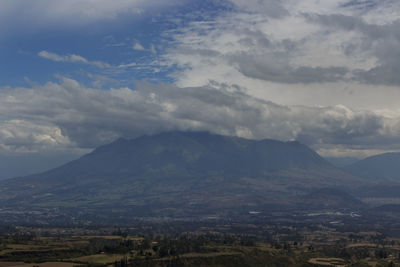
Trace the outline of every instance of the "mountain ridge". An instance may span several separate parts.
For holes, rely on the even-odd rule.
[[[226,166],[231,159],[235,163],[245,164],[243,157],[252,158],[247,164],[253,165],[248,167],[253,167],[258,164],[258,167],[263,164],[266,171],[275,171],[284,170],[297,167],[302,169],[319,165],[326,167],[333,168],[333,166],[316,153],[306,146],[297,141],[289,141],[285,142],[271,139],[253,140],[237,137],[219,135],[206,132],[183,132],[175,131],[152,135],[146,135],[132,139],[120,138],[109,144],[98,147],[91,152],[77,159],[56,168],[41,173],[17,178],[33,177],[45,174],[54,175],[53,173],[61,169],[65,169],[75,165],[82,165],[78,171],[88,170],[92,170],[96,168],[107,166],[108,170],[103,168],[102,173],[112,172],[116,169],[122,170],[120,165],[130,163],[133,170],[139,170],[150,161],[146,156],[152,156],[152,165],[162,165],[164,160],[171,161],[172,156],[179,157],[174,160],[184,164],[189,164],[191,168],[200,168],[207,164],[216,170],[229,170],[233,172],[239,171],[237,165]],[[207,160],[204,163],[200,162],[200,166],[193,166],[192,163],[196,161]],[[201,152],[208,152],[207,156],[210,160],[202,158]],[[113,157],[119,157],[119,162],[112,162],[108,161]],[[210,161],[219,160],[220,165],[216,166]],[[136,153],[146,145],[146,152]],[[162,158],[162,153],[168,153],[168,158]],[[285,163],[281,159],[285,157],[288,157]],[[194,148],[196,153],[189,150]],[[188,145],[193,147],[188,149]],[[239,160],[234,158],[239,156]]]
[[[188,214],[219,213],[233,212],[244,209],[264,209],[268,207],[296,207],[302,200],[298,195],[306,195],[319,188],[336,187],[343,189],[359,184],[361,180],[334,167],[315,152],[307,146],[295,141],[284,142],[270,139],[255,140],[212,134],[204,132],[170,132],[149,136],[143,136],[133,139],[119,139],[107,145],[102,146],[76,160],[49,171],[29,176],[0,181],[0,207],[61,208],[113,210],[116,206],[123,210],[136,210],[132,214],[138,215],[143,212],[150,216],[158,216],[162,214],[170,216],[183,216]]]
[[[388,153],[385,153],[372,156],[366,158],[346,166],[342,169],[354,175],[367,178],[374,180],[385,180],[400,181],[400,152],[392,152]]]

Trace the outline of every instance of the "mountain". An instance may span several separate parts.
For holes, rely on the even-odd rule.
[[[361,208],[365,206],[361,201],[347,192],[336,188],[322,188],[313,191],[303,196],[298,199],[299,208],[307,207],[311,209],[326,209],[324,208],[339,209],[346,207],[356,209]]]
[[[386,153],[369,157],[354,163],[345,167],[344,166],[344,170],[354,175],[367,178],[376,180],[380,180],[385,179],[395,181],[400,181],[400,153]]]
[[[359,161],[359,159],[354,157],[324,157],[325,161],[326,160],[334,166],[340,168],[342,168],[349,165],[354,163],[358,161]]]
[[[68,163],[62,166],[39,174],[0,181],[0,208],[9,209],[14,207],[20,209],[70,209],[86,213],[116,212],[122,216],[158,216],[179,217],[198,216],[202,214],[224,214],[259,209],[294,207],[298,204],[298,196],[306,195],[316,189],[330,187],[345,188],[359,184],[361,180],[335,168],[307,146],[297,142],[284,142],[267,139],[257,141],[234,137],[211,134],[206,132],[169,132],[150,136],[143,136],[131,140],[119,139],[112,143],[98,148],[77,160]]]

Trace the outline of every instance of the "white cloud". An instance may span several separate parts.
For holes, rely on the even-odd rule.
[[[24,150],[30,144],[37,144],[34,149],[42,149],[53,146],[68,146],[72,144],[79,148],[92,148],[111,141],[119,137],[130,137],[170,130],[207,130],[215,133],[241,136],[249,138],[271,138],[283,140],[297,139],[318,149],[329,149],[345,146],[349,149],[359,150],[374,149],[393,149],[400,148],[400,139],[397,133],[400,131],[400,114],[387,116],[383,112],[379,113],[353,110],[342,105],[327,107],[284,106],[247,95],[242,89],[215,83],[202,87],[190,87],[184,88],[168,85],[138,84],[136,91],[126,88],[112,89],[108,91],[88,88],[74,80],[63,78],[60,83],[48,83],[42,86],[35,86],[31,88],[15,88],[5,89],[0,92],[0,113],[6,118],[14,118],[2,122],[0,137],[0,143],[9,149]]]
[[[166,6],[172,6],[179,3],[179,1],[172,0],[159,0],[155,1],[137,0],[115,0],[111,1],[107,0],[37,0],[33,1],[29,0],[2,0],[0,3],[0,23],[7,23],[8,27],[21,23],[27,28],[36,27],[51,27],[55,25],[73,25],[78,26],[103,20],[113,20],[122,15],[139,16],[145,10],[153,8],[162,8]]]
[[[151,44],[150,46],[150,50],[153,55],[156,55],[157,53],[157,51],[154,45],[155,44]]]
[[[90,61],[83,57],[82,56],[73,54],[69,55],[60,55],[43,50],[43,51],[39,52],[38,55],[39,56],[46,59],[58,62],[80,63],[83,64],[92,65],[101,68],[107,68],[112,67],[107,63],[106,63],[99,61]]]
[[[118,68],[123,68],[136,67],[138,64],[135,62],[130,62],[132,63],[122,64],[118,65]]]
[[[13,119],[6,121],[0,121],[0,150],[11,152],[28,153],[51,149],[65,149],[74,145],[68,138],[62,134],[60,129],[56,126],[52,125],[41,124],[37,122],[32,122],[25,120]]]
[[[233,11],[228,11],[206,21],[195,21],[182,28],[169,32],[173,37],[172,47],[161,58],[171,66],[178,66],[178,71],[172,75],[180,87],[205,85],[210,80],[245,87],[250,95],[286,105],[325,106],[343,104],[355,109],[367,109],[371,110],[399,107],[395,100],[400,98],[400,78],[397,74],[400,67],[400,37],[399,30],[400,22],[395,20],[400,12],[400,4],[391,0],[379,1],[315,0],[253,1],[231,0],[238,8]],[[389,13],[389,18],[376,22],[385,12]]]
[[[135,43],[132,47],[133,50],[145,50],[145,49],[139,42],[135,42]]]
[[[60,62],[69,61],[69,57],[66,57],[60,56],[54,53],[51,53],[46,51],[42,51],[37,54],[41,57],[54,61]]]

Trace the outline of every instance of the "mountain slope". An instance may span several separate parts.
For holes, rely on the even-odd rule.
[[[354,208],[359,208],[365,205],[358,199],[354,197],[345,191],[334,188],[322,188],[311,192],[310,193],[299,198],[298,202],[301,208],[305,206],[311,209],[323,209],[327,208],[338,209],[345,207]]]
[[[263,176],[271,173],[294,170],[312,171],[321,169],[334,170],[332,166],[316,153],[304,145],[297,142],[283,142],[267,139],[259,141],[227,136],[215,135],[203,132],[171,132],[152,136],[143,136],[132,140],[120,139],[108,145],[102,146],[77,160],[73,161],[55,169],[39,174],[18,179],[22,181],[39,181],[51,183],[80,182],[84,179],[98,181],[110,179],[114,181],[128,177],[146,176],[156,174],[160,176],[168,176],[170,172],[176,175],[207,175],[216,174],[234,176]]]
[[[93,152],[60,167],[43,173],[20,178],[15,178],[0,182],[0,207],[44,207],[111,210],[117,207],[123,210],[131,210],[135,214],[181,216],[214,212],[261,208],[269,206],[293,206],[296,202],[295,196],[305,194],[317,188],[332,187],[346,187],[359,183],[359,180],[333,167],[310,148],[297,142],[283,142],[267,139],[259,141],[211,134],[203,132],[171,132],[150,136],[143,136],[132,140],[120,139],[110,144],[97,148]]]
[[[395,181],[400,181],[400,153],[386,153],[369,157],[347,166],[344,169],[350,173],[357,176],[378,180],[387,179]]]

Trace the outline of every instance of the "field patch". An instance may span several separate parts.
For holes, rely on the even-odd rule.
[[[84,256],[76,258],[70,259],[71,261],[78,262],[93,264],[108,264],[116,262],[114,261],[119,261],[123,259],[125,255],[121,254],[96,254],[94,255]]]
[[[312,264],[320,265],[325,266],[343,266],[345,265],[345,261],[343,259],[339,258],[311,258],[308,262]]]

